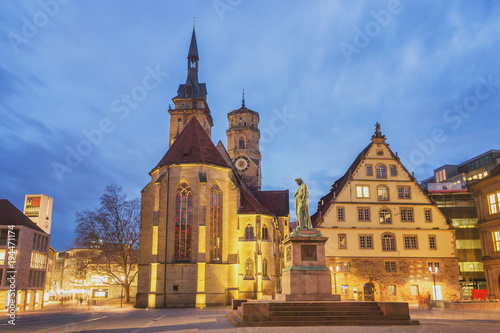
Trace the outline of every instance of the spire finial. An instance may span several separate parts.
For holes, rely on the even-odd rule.
[[[380,128],[380,124],[378,122],[375,124],[376,130],[375,128],[375,133],[372,137],[372,139],[376,139],[378,138],[386,140],[385,139],[385,135],[382,135],[381,132]]]
[[[197,18],[194,14],[192,18],[193,20],[193,28],[195,28],[195,21]]]
[[[243,90],[242,105],[242,107],[245,107],[245,97],[244,88]]]

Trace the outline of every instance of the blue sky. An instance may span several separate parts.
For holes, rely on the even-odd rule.
[[[310,188],[310,211],[315,212],[318,200],[345,171],[362,149],[368,144],[378,121],[392,150],[398,153],[405,165],[420,181],[432,175],[432,170],[444,164],[457,164],[490,149],[499,149],[500,93],[500,2],[492,1],[256,1],[243,0],[167,1],[93,1],[0,1],[0,141],[0,195],[22,210],[25,194],[43,193],[54,198],[52,245],[59,252],[72,245],[75,211],[96,207],[106,185],[116,182],[131,197],[140,197],[140,191],[150,180],[148,172],[156,165],[168,148],[168,106],[187,73],[187,53],[195,14],[199,55],[199,80],[207,84],[209,105],[214,119],[213,141],[226,143],[227,113],[241,106],[241,91],[245,88],[246,106],[260,113],[263,189],[297,189],[293,179],[301,176]],[[127,106],[126,95],[136,96]]]

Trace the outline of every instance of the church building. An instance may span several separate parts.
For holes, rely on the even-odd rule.
[[[261,191],[261,155],[259,149],[259,114],[247,108],[243,99],[241,107],[228,113],[227,150],[220,140],[216,146],[211,139],[213,120],[207,101],[207,89],[205,83],[198,83],[198,66],[199,58],[194,27],[188,54],[188,70],[186,82],[179,85],[177,95],[173,98],[174,106],[169,108],[170,120],[169,147],[166,153],[150,172],[151,180],[141,192],[141,218],[139,252],[138,290],[135,305],[142,308],[177,307],[204,307],[208,305],[229,304],[232,299],[240,298],[259,299],[270,298],[280,291],[280,281],[282,266],[281,240],[288,234],[289,214],[289,191]]]
[[[455,243],[455,231],[438,208],[421,188],[413,175],[408,172],[396,154],[391,151],[385,137],[381,132],[380,125],[376,123],[376,130],[369,144],[357,157],[343,176],[334,183],[329,193],[320,199],[317,212],[312,216],[313,225],[329,238],[326,244],[326,261],[332,272],[332,292],[341,294],[342,299],[415,302],[429,294],[432,300],[452,300],[460,298],[459,277],[460,273]]]

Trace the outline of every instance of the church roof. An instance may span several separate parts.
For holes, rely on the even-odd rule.
[[[186,126],[155,168],[155,169],[166,165],[179,164],[201,163],[221,166],[226,167],[231,167],[223,158],[209,137],[196,118],[194,116]]]
[[[289,190],[277,190],[275,191],[252,191],[253,194],[260,203],[275,215],[284,217],[288,216],[289,212]]]
[[[0,225],[18,225],[16,226],[22,225],[28,227],[37,231],[45,233],[45,232],[11,203],[5,199],[0,199]]]
[[[247,192],[243,187],[240,192],[241,194],[240,207],[237,214],[259,214],[271,216],[275,216],[272,212],[262,205],[251,192]]]
[[[195,30],[193,26],[193,31],[190,45],[188,53],[188,58],[194,58],[199,59],[198,54],[197,43],[196,39]]]

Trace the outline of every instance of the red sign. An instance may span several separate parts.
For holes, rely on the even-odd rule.
[[[32,197],[31,204],[32,207],[40,207],[40,203],[41,197]]]
[[[488,295],[488,290],[484,289],[472,289],[472,299],[479,299],[486,300]]]

